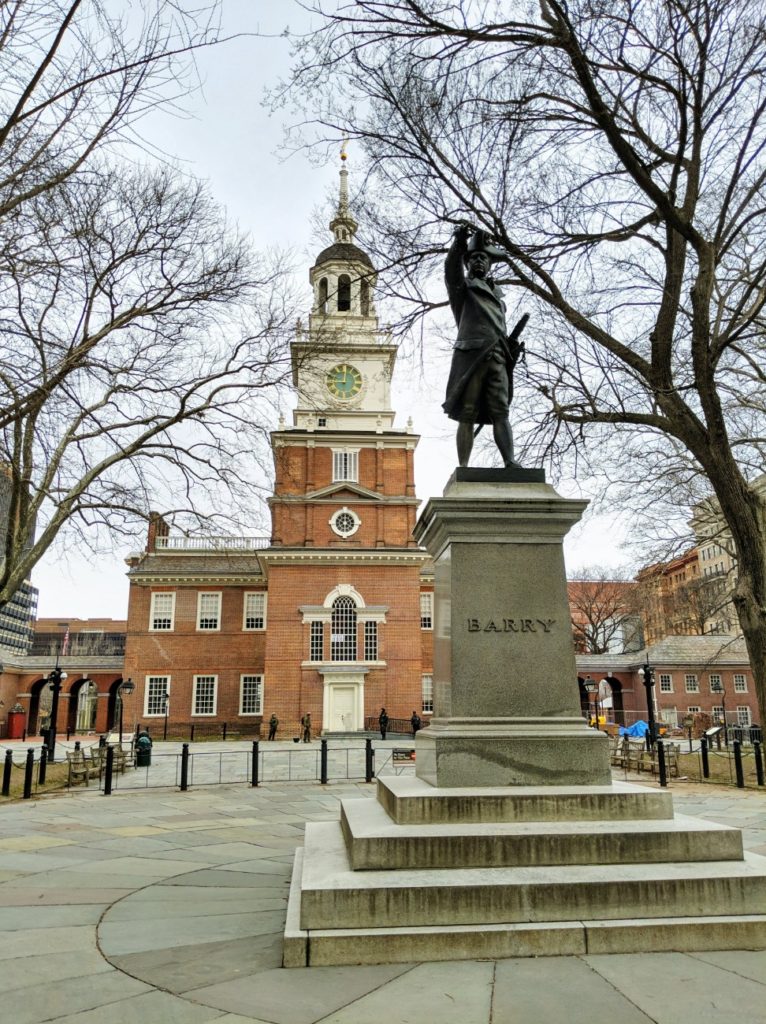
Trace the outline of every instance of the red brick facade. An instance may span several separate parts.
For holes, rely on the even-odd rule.
[[[395,428],[389,388],[397,346],[379,330],[372,299],[375,276],[368,257],[351,242],[357,227],[346,206],[345,178],[341,172],[341,202],[331,226],[336,243],[321,253],[310,275],[315,297],[307,334],[299,324],[292,350],[298,405],[289,428],[282,423],[272,436],[276,483],[270,500],[272,535],[260,543],[226,537],[207,542],[174,537],[160,515],[152,514],[146,553],[132,561],[125,671],[136,683],[135,712],[144,722],[165,718],[165,686],[169,724],[226,722],[231,730],[253,731],[274,712],[280,720],[280,737],[297,735],[301,716],[310,711],[315,731],[358,731],[385,706],[391,718],[406,718],[422,710],[423,677],[431,674],[431,631],[429,622],[421,623],[420,591],[432,589],[429,561],[412,536],[418,506],[414,480],[414,453],[418,438],[408,429]],[[264,593],[264,620],[255,626],[246,622],[246,594]],[[207,594],[202,622],[199,595]]]

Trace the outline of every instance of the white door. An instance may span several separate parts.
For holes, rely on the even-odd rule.
[[[355,720],[355,686],[339,686],[332,686],[330,718],[330,731],[355,731],[357,727]]]

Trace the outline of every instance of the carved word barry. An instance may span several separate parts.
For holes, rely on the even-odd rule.
[[[477,618],[467,618],[468,632],[507,633],[549,633],[556,620],[552,619],[527,618],[523,619],[503,618],[495,620],[491,619],[484,621]]]

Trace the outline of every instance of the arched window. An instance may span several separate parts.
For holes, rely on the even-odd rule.
[[[369,283],[366,279],[362,279],[360,283],[360,294],[361,314],[364,316],[368,316],[370,312],[370,288]]]
[[[328,288],[328,281],[326,277],[319,280],[318,305],[320,313],[327,313]]]
[[[342,596],[335,599],[332,606],[331,631],[331,661],[354,661],[357,657],[357,615],[356,606],[352,598],[347,596]]]
[[[351,307],[351,281],[349,275],[344,274],[339,276],[338,281],[338,311],[348,311]]]

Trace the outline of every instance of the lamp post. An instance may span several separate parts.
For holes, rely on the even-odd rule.
[[[724,741],[727,749],[729,745],[726,717],[725,701],[726,693],[725,688],[720,680],[712,681],[710,687],[712,692],[721,698],[721,703],[723,722]]]
[[[118,695],[120,703],[119,708],[119,743],[122,744],[123,732],[123,715],[124,697],[132,694],[135,689],[135,685],[131,677],[122,682],[118,688]]]
[[[649,726],[648,741],[647,745],[650,750],[653,746],[655,738],[655,723],[653,689],[654,685],[654,670],[647,661],[644,666],[638,669],[638,673],[641,677],[646,690],[648,721]]]
[[[62,683],[67,677],[67,673],[61,670],[58,664],[58,656],[56,665],[49,675],[48,679],[52,693],[51,711],[50,724],[48,734],[47,749],[48,747],[47,759],[48,763],[54,763],[55,758],[56,729],[59,698]]]
[[[594,704],[594,710],[595,728],[599,730],[598,699],[598,684],[589,674],[582,683],[586,691],[589,695],[593,694]]]

